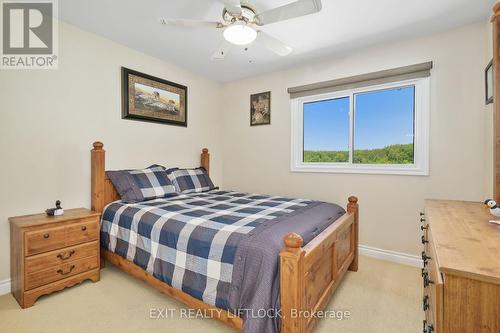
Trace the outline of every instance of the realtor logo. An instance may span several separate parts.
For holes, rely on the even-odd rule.
[[[57,69],[57,5],[56,1],[4,1],[1,3],[2,31],[2,45],[1,64],[0,68],[5,69]]]

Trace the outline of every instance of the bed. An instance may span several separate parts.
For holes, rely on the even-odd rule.
[[[92,209],[101,213],[101,245],[102,267],[105,260],[192,308],[203,310],[206,315],[217,319],[239,331],[258,332],[306,333],[312,330],[316,320],[315,316],[296,314],[322,310],[348,270],[358,271],[358,201],[356,197],[349,197],[346,211],[336,205],[315,201],[245,193],[215,189],[207,192],[183,194],[173,197],[131,204],[123,203],[105,171],[105,153],[102,142],[95,142],[91,151],[91,177]],[[201,165],[208,173],[210,169],[209,151],[203,148],[201,155]],[[264,319],[252,310],[276,310]]]

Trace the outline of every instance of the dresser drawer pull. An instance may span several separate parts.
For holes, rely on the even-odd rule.
[[[75,265],[72,265],[68,271],[67,272],[63,272],[63,270],[61,269],[57,270],[57,273],[62,275],[66,275],[70,274],[75,267]]]
[[[434,329],[433,325],[428,325],[426,320],[423,320],[423,333],[431,333],[435,330]]]
[[[420,221],[422,223],[426,221],[426,219],[425,218],[421,218]]]
[[[47,233],[43,235],[44,239],[47,239],[51,236]]]
[[[424,288],[428,287],[430,284],[434,284],[434,281],[431,280],[429,276],[428,272],[425,272],[423,278],[423,280]]]
[[[426,237],[423,235],[422,234],[421,239],[422,244],[425,244],[430,242],[424,238]]]
[[[424,296],[423,301],[423,311],[425,311],[429,309],[429,296],[425,295],[427,296]]]
[[[425,252],[423,250],[422,253],[422,258],[424,266],[426,266],[429,259],[430,261],[431,257],[427,256]]]
[[[82,226],[81,229],[82,231],[86,231],[87,229],[87,227],[86,226]]]
[[[421,217],[425,216],[425,213],[424,212],[420,212],[419,214]]]
[[[69,251],[65,256],[63,253],[58,254],[57,257],[58,258],[62,260],[66,260],[70,258],[74,253],[75,255],[75,250],[73,250]]]
[[[428,225],[424,226],[422,226],[419,228],[423,231],[428,229]]]

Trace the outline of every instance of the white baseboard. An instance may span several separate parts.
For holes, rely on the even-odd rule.
[[[10,293],[11,289],[11,283],[10,279],[6,279],[4,280],[0,280],[0,295],[4,295]]]
[[[421,257],[404,253],[376,248],[363,245],[359,245],[359,251],[360,255],[368,256],[382,260],[403,264],[416,267],[423,267],[423,265]]]

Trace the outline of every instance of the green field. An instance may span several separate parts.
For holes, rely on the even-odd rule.
[[[396,144],[377,149],[357,150],[354,151],[353,162],[363,164],[412,164],[414,161],[414,149],[413,144]],[[349,158],[349,151],[316,151],[306,150],[304,153],[304,162],[348,162]]]

